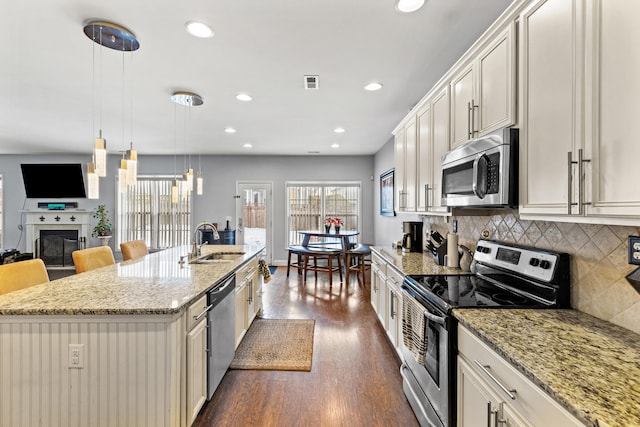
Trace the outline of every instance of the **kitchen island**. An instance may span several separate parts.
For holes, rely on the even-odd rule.
[[[179,263],[181,256],[186,260],[191,247],[182,246],[151,254],[141,259],[128,261],[56,280],[49,283],[0,296],[0,426],[99,426],[104,425],[143,426],[187,426],[191,416],[187,404],[187,333],[193,322],[187,314],[191,305],[206,297],[206,293],[227,276],[256,258],[263,248],[259,247],[231,245],[202,246],[202,258],[214,252],[235,252],[222,261],[197,264]]]

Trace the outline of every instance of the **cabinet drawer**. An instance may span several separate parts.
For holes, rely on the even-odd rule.
[[[386,276],[387,272],[387,262],[381,257],[375,253],[372,253],[372,264],[373,268],[378,270],[378,272],[385,276]]]
[[[387,272],[387,282],[390,287],[396,292],[400,292],[400,288],[405,277],[392,267],[388,267]]]
[[[206,313],[203,315],[207,307],[207,295],[204,295],[198,299],[198,300],[191,304],[187,310],[187,330],[190,331],[198,322],[202,320],[206,317]]]
[[[243,265],[236,271],[236,285],[241,283],[248,277],[255,273],[258,262],[256,257]]]
[[[505,402],[512,407],[528,422],[535,426],[555,426],[559,427],[568,426],[575,427],[584,425],[541,389],[490,348],[475,335],[463,326],[458,326],[458,345],[459,353],[483,380],[490,384],[496,394]],[[484,366],[492,376],[509,390],[515,390],[513,399],[485,372],[477,364]]]

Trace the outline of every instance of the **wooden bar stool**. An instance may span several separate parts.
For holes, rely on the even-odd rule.
[[[317,272],[325,272],[329,273],[329,277],[330,289],[332,286],[332,278],[335,271],[339,273],[341,283],[343,281],[342,272],[342,259],[343,253],[341,249],[319,248],[307,248],[307,252],[304,256],[304,262],[303,266],[304,276],[303,281],[306,282],[307,275],[307,271],[313,271],[315,274],[315,278],[317,281]],[[333,265],[335,260],[337,260],[337,265]],[[327,264],[323,264],[325,260]]]
[[[346,256],[347,275],[346,276],[346,285],[348,288],[349,282],[349,276],[351,272],[355,272],[358,282],[362,277],[362,284],[365,284],[365,269],[370,263],[371,248],[365,244],[358,244],[357,246],[347,251]]]

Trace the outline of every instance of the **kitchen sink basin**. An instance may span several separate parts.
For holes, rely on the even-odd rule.
[[[200,264],[223,263],[228,263],[232,262],[237,261],[240,256],[244,255],[245,252],[215,252],[200,258],[190,261],[191,264]]]

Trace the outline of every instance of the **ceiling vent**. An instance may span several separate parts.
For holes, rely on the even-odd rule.
[[[305,75],[304,78],[304,86],[306,90],[315,90],[319,89],[319,76],[315,75]]]

